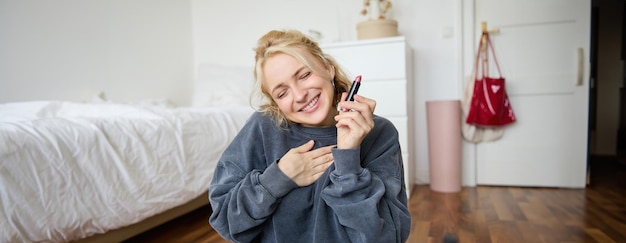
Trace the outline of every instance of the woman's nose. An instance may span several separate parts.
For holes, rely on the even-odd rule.
[[[305,89],[299,88],[301,87],[297,87],[293,89],[294,98],[296,102],[306,102],[307,90]]]

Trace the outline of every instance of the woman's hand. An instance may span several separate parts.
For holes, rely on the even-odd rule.
[[[330,150],[334,145],[323,147],[314,150],[310,150],[314,147],[314,141],[310,139],[310,141],[298,147],[290,149],[279,161],[278,166],[281,171],[295,182],[299,187],[307,186],[313,184],[326,170],[330,166],[334,160]]]
[[[337,149],[349,149],[358,147],[367,134],[371,131],[374,126],[373,115],[376,105],[376,101],[356,94],[354,97],[355,102],[343,101],[339,103],[339,115],[335,116],[337,131]],[[341,100],[345,100],[347,94],[343,92]]]

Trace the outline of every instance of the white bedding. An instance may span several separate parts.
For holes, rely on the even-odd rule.
[[[213,174],[214,166],[221,153],[243,125],[252,112],[249,106],[217,108],[170,108],[148,105],[133,105],[109,103],[78,103],[55,101],[37,101],[0,104],[0,242],[71,241],[131,224],[184,203],[206,192]]]

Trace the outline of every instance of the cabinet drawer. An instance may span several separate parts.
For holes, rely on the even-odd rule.
[[[376,100],[376,108],[374,113],[381,116],[406,116],[407,112],[407,105],[406,82],[403,80],[375,81],[371,81],[364,78],[357,94]]]
[[[362,75],[364,79],[406,79],[406,69],[405,65],[406,59],[406,51],[404,42],[388,42],[375,45],[356,45],[345,47],[335,47],[331,46],[324,48],[325,52],[335,58],[338,63],[347,73],[351,77]]]

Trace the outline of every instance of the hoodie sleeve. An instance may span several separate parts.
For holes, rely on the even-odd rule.
[[[255,127],[248,122],[225,151],[217,164],[212,181],[209,187],[209,200],[212,208],[212,212],[209,218],[209,223],[225,239],[236,242],[248,242],[253,241],[263,229],[263,224],[273,213],[282,197],[298,186],[280,170],[275,161],[267,167],[261,143],[252,143],[248,141],[262,141],[253,139],[260,133],[255,132]]]
[[[379,119],[376,124],[375,129],[368,135],[359,148],[355,149],[333,149],[335,169],[330,174],[330,183],[323,191],[322,198],[334,213],[350,238],[354,242],[405,242],[409,235],[411,218],[407,205],[406,189],[404,185],[402,156],[397,131],[390,122],[384,119]]]

